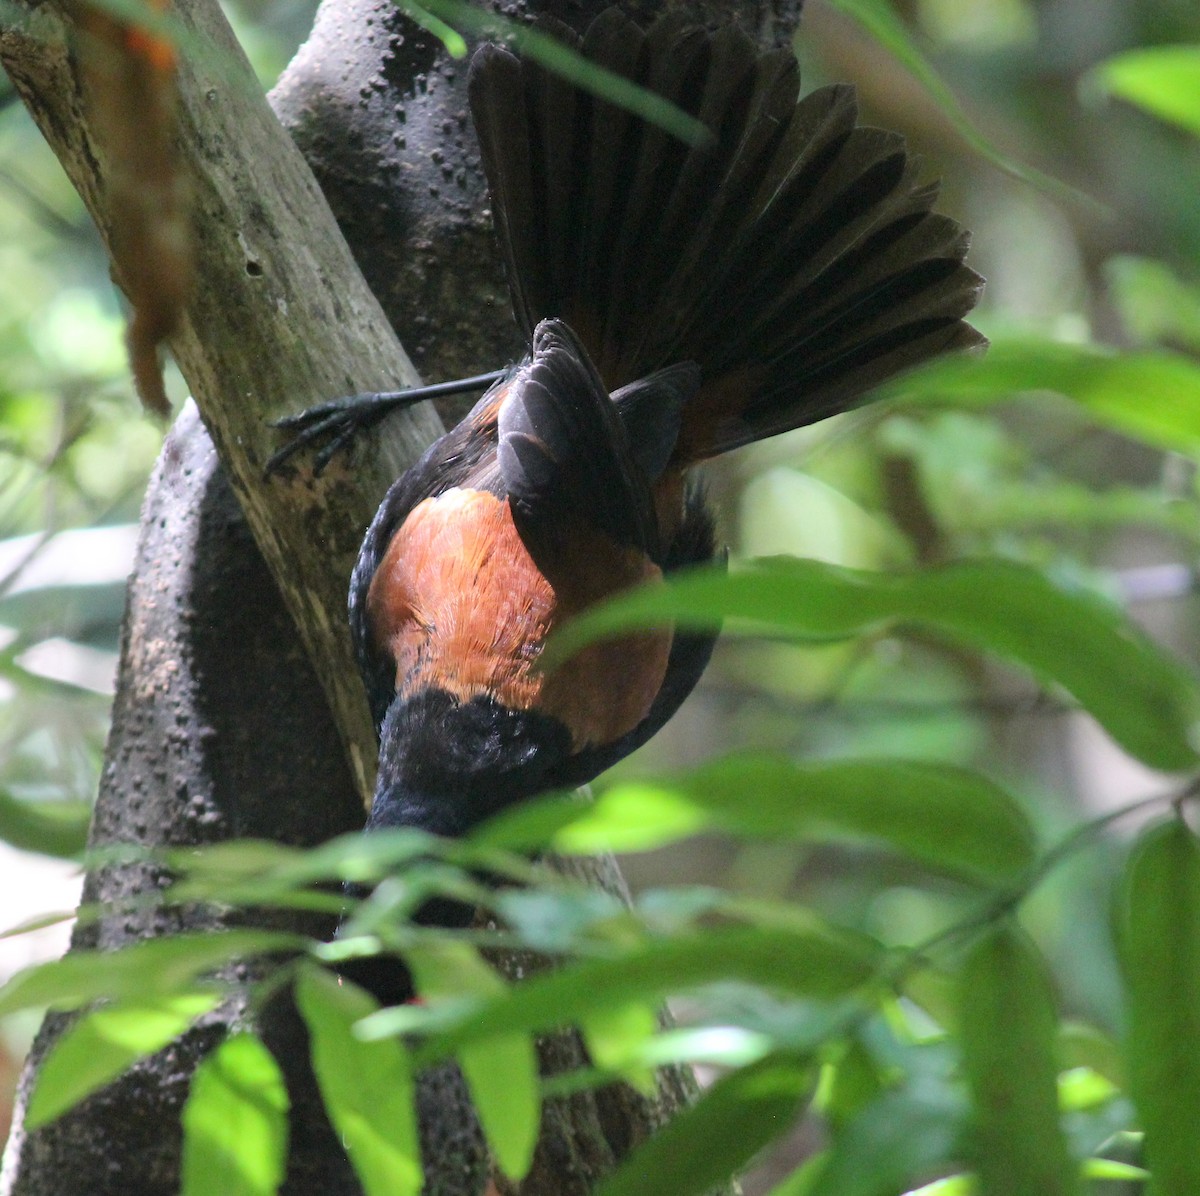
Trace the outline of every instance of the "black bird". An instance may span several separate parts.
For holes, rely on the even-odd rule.
[[[646,31],[610,9],[579,38],[557,24],[551,29],[588,59],[664,96],[705,123],[712,138],[694,147],[497,45],[482,46],[472,60],[468,92],[517,320],[531,347],[525,361],[501,375],[468,415],[392,485],[367,533],[352,579],[349,604],[354,643],[381,740],[378,782],[367,829],[408,825],[455,837],[515,801],[589,780],[654,735],[697,684],[716,636],[658,630],[597,643],[549,671],[539,665],[546,637],[579,611],[626,588],[714,558],[713,522],[688,471],[708,457],[846,410],[878,383],[935,355],[985,343],[965,321],[983,283],[963,262],[969,235],[932,208],[937,188],[917,183],[918,166],[897,134],[860,126],[850,86],[825,86],[798,101],[798,68],[790,52],[761,52],[733,26],[709,33],[668,14]],[[428,393],[391,395],[394,404]]]

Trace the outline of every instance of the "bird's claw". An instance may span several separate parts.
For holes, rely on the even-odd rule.
[[[320,445],[313,458],[313,475],[319,477],[337,454],[350,446],[356,434],[381,419],[386,411],[370,410],[350,399],[329,401],[271,422],[272,427],[295,431],[294,437],[274,453],[267,462],[264,471],[265,477],[270,477],[299,452]]]
[[[496,370],[488,373],[427,386],[412,387],[401,391],[363,393],[321,403],[298,413],[274,420],[270,426],[296,432],[294,438],[272,455],[265,467],[265,476],[269,477],[297,453],[328,437],[313,459],[313,475],[319,476],[337,453],[348,447],[358,432],[374,426],[394,410],[433,397],[487,389],[507,375],[507,370]]]
[[[270,426],[285,429],[307,429],[319,421],[324,422],[326,417],[346,414],[346,401],[342,399],[335,399],[318,404],[296,413],[271,421]]]

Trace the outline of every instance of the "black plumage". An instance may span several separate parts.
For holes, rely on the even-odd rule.
[[[918,167],[896,134],[859,126],[852,87],[823,87],[797,102],[799,79],[794,57],[781,51],[761,53],[733,26],[706,34],[668,15],[645,33],[612,9],[596,20],[581,40],[554,26],[592,61],[662,94],[708,126],[713,139],[694,148],[606,101],[584,93],[498,45],[481,48],[471,65],[471,103],[517,318],[528,337],[541,318],[561,318],[575,330],[611,391],[678,361],[695,362],[704,380],[679,443],[677,458],[685,464],[841,411],[881,381],[940,352],[981,345],[984,339],[962,319],[976,303],[982,282],[963,262],[969,238],[956,223],[931,211],[937,189],[917,182]]]
[[[923,185],[899,135],[857,125],[853,88],[838,84],[799,99],[796,60],[784,51],[759,52],[736,27],[707,32],[668,14],[647,31],[610,9],[579,38],[552,21],[541,24],[592,61],[672,100],[710,128],[710,140],[694,147],[497,44],[481,47],[470,66],[469,95],[516,317],[531,344],[530,357],[496,383],[469,414],[392,487],[366,537],[351,589],[351,623],[377,722],[424,687],[444,687],[464,709],[476,700],[506,709],[502,695],[520,691],[530,725],[528,789],[580,782],[649,737],[694,686],[711,650],[711,636],[679,637],[642,715],[610,742],[596,742],[588,715],[575,710],[569,751],[549,769],[536,748],[545,718],[558,720],[550,685],[524,686],[546,636],[568,609],[647,576],[712,559],[712,522],[684,472],[703,458],[844,410],[890,376],[938,353],[984,343],[965,320],[982,282],[963,262],[969,238],[954,221],[931,211],[937,188]],[[489,640],[487,602],[512,621],[511,594],[485,596],[482,579],[465,568],[457,582],[480,606],[469,629],[422,624],[398,544],[414,558],[463,537],[438,521],[494,518],[493,499],[518,533],[488,557],[516,571],[514,552],[537,585],[550,579],[557,606],[514,649]],[[495,652],[494,686],[459,684],[466,655]],[[450,752],[436,788],[464,794],[475,788],[460,754]],[[385,745],[381,785],[414,770],[409,751]],[[475,493],[480,501],[442,510],[436,505],[448,494]],[[590,573],[579,594],[564,602],[575,569]],[[433,784],[427,760],[419,769],[424,787]],[[621,684],[619,669],[593,683]],[[629,563],[628,552],[646,558],[643,572]],[[408,743],[426,743],[406,720]],[[596,707],[615,700],[597,689]]]
[[[708,457],[845,410],[891,376],[940,353],[984,344],[964,318],[977,300],[982,280],[964,264],[968,234],[932,209],[937,188],[922,184],[899,135],[858,126],[853,88],[826,86],[799,100],[796,60],[784,51],[761,52],[735,27],[706,32],[668,14],[645,32],[613,9],[597,19],[581,39],[553,22],[541,24],[594,62],[664,96],[705,123],[712,136],[695,147],[499,46],[483,46],[470,65],[469,94],[516,318],[531,347],[527,360],[501,376],[467,416],[391,487],[366,535],[350,588],[350,627],[382,742],[378,787],[369,826],[412,825],[456,835],[511,803],[552,788],[581,784],[641,744],[669,719],[703,673],[716,635],[654,631],[591,647],[550,671],[539,668],[541,649],[556,626],[619,590],[715,558],[712,520],[687,470]]]

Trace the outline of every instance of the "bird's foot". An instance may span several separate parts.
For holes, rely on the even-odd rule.
[[[294,432],[293,438],[274,453],[267,462],[264,472],[268,478],[299,452],[319,446],[313,457],[313,474],[319,477],[335,456],[350,445],[358,433],[372,427],[398,406],[417,401],[422,395],[410,399],[411,391],[359,394],[325,402],[272,422],[271,426]]]
[[[274,421],[271,426],[295,432],[293,438],[273,454],[267,463],[264,472],[268,478],[300,451],[321,445],[313,459],[313,475],[319,476],[339,452],[348,447],[359,432],[373,427],[395,409],[440,396],[486,389],[505,376],[508,371],[500,370],[467,378],[399,391],[362,393],[321,403],[296,414]]]

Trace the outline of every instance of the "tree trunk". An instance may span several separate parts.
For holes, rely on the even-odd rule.
[[[180,70],[181,146],[194,201],[199,279],[173,350],[200,410],[186,407],[166,443],[145,503],[137,562],[129,592],[113,721],[92,834],[92,843],[199,844],[245,835],[308,845],[361,825],[376,749],[345,631],[345,590],[361,533],[388,482],[440,429],[430,410],[401,414],[318,482],[303,466],[268,484],[261,467],[277,442],[265,421],[331,396],[412,383],[416,377],[396,333],[434,378],[491,369],[521,352],[490,235],[482,177],[466,116],[465,69],[384,0],[325,0],[310,39],[277,86],[272,100],[294,144],[269,110],[214,0],[187,0],[175,9],[193,35]],[[228,1030],[252,1023],[285,1067],[293,1104],[288,1193],[351,1194],[361,1190],[322,1111],[308,1064],[303,1030],[287,999],[259,1011],[234,1003],[51,1126],[26,1134],[18,1118],[0,1181],[1,1196],[105,1196],[107,1192],[165,1196],[178,1190],[179,1112],[194,1065]],[[685,1100],[690,1078],[671,1071],[653,1101],[622,1087],[548,1103],[534,1172],[518,1187],[496,1178],[499,1190],[531,1196],[583,1196],[614,1163]],[[108,162],[92,136],[67,23],[58,7],[31,6],[26,23],[0,32],[0,59],[108,239],[104,197]],[[483,1192],[490,1169],[458,1072],[445,1067],[423,1078],[420,1097],[429,1192],[466,1196]],[[212,910],[141,910],[79,927],[72,949],[112,949],[142,938],[226,924]],[[90,872],[84,900],[113,903],[160,888],[168,878],[156,867],[121,865]],[[726,8],[777,40],[799,6],[750,2]],[[583,1047],[566,1033],[542,1042],[542,1059],[550,1071],[579,1065]],[[40,1033],[22,1082],[22,1108],[38,1065],[69,1019],[51,1015]],[[322,938],[331,928],[318,917],[286,914],[271,922]],[[605,5],[590,0],[569,8],[577,25]],[[589,873],[619,889],[616,870],[601,860]]]

